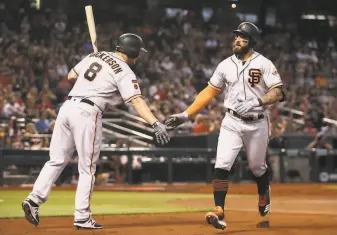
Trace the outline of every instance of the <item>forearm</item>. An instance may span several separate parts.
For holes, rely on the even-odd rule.
[[[208,86],[206,88],[199,93],[192,104],[187,108],[185,112],[190,116],[195,114],[197,113],[205,107],[212,99],[217,93],[218,92],[214,89]]]
[[[284,95],[281,89],[282,88],[277,87],[271,90],[267,93],[260,99],[259,100],[261,106],[270,105],[278,102],[282,100]]]
[[[142,97],[138,97],[130,101],[140,117],[142,117],[145,121],[151,125],[155,123],[157,120],[150,110],[146,103],[145,102]]]

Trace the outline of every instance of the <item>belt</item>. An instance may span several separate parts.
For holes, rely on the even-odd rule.
[[[233,110],[232,109],[228,109],[228,112],[234,116],[244,121],[251,121],[258,120],[264,118],[265,115],[263,114],[252,114],[243,116],[239,114]]]
[[[93,103],[95,102],[90,101],[92,100],[85,99],[81,99],[80,102],[86,103],[92,106],[96,105]],[[69,96],[68,99],[70,100],[74,97],[71,96]]]

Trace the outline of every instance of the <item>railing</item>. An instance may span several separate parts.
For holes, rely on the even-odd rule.
[[[108,126],[115,128],[119,130],[124,131],[132,135],[135,135],[143,138],[149,140],[153,140],[153,137],[131,129],[124,127],[121,126],[113,123],[110,123],[106,121],[102,121],[102,123]]]
[[[153,140],[153,136],[148,134],[153,132],[152,128],[127,120],[123,120],[122,118],[106,118],[102,121],[104,125],[102,129],[103,133],[107,136],[113,136],[117,138],[127,140],[127,142],[133,144],[137,146],[150,147],[154,147]],[[49,147],[50,140],[52,135],[50,134],[28,134],[26,133],[22,134],[22,130],[25,129],[27,120],[24,118],[12,117],[10,118],[2,119],[0,125],[4,129],[0,136],[0,146],[4,147],[23,148],[27,149],[27,146],[23,147],[23,144],[30,141],[18,141],[18,139],[24,139],[41,138],[41,142],[43,142],[40,147],[37,146],[37,144],[33,145],[37,148],[45,148]],[[135,120],[141,121],[137,117],[133,115],[128,115]],[[34,124],[38,119],[31,119]],[[135,127],[138,131],[134,130],[129,127]],[[11,121],[15,120],[15,125]],[[124,123],[128,127],[122,126]],[[16,125],[16,130],[13,129]],[[117,123],[110,123],[114,121]]]
[[[104,120],[105,122],[122,123],[129,124],[127,125],[133,126],[139,129],[143,130],[147,132],[153,132],[153,129],[143,125],[141,125],[137,123],[127,120],[126,120],[119,118],[105,118]]]
[[[114,109],[113,112],[106,112],[105,114],[107,115],[115,113],[119,114],[124,115],[124,116],[134,120],[137,121],[144,122],[142,123],[147,124],[147,122],[142,118],[138,116],[134,115],[122,110],[118,109]]]
[[[103,117],[102,123],[107,127],[110,127],[104,129],[104,132],[112,134],[116,136],[123,136],[124,138],[128,136],[129,140],[134,143],[141,146],[148,147],[153,147],[154,145],[152,143],[154,139],[152,135],[153,129],[149,127],[146,121],[140,117],[119,109],[115,109],[110,112],[106,112]],[[109,118],[109,116],[114,116],[116,115],[121,115],[123,118]]]
[[[183,163],[188,164],[200,163],[204,164],[205,174],[203,178],[205,182],[210,183],[212,179],[213,164],[215,163],[216,149],[204,148],[200,149],[184,149],[162,148],[102,148],[100,155],[100,161],[103,161],[103,156],[122,155],[127,155],[128,159],[127,170],[127,182],[132,185],[133,181],[133,176],[132,161],[134,155],[146,156],[147,160],[157,164],[166,164],[167,183],[173,183],[175,172],[174,165]],[[269,149],[270,155],[276,155],[280,158],[279,171],[280,182],[282,183],[286,182],[286,175],[287,167],[285,163],[292,156],[308,158],[310,169],[310,180],[313,182],[323,182],[331,176],[331,179],[336,176],[332,167],[335,160],[332,156],[337,154],[337,151],[326,151],[318,149],[306,150]],[[3,174],[5,166],[12,165],[22,166],[21,167],[34,165],[35,166],[42,166],[49,159],[48,150],[28,150],[0,149],[0,185],[4,185],[4,178]],[[247,166],[247,160],[244,159],[245,152],[240,152],[234,166],[235,169],[233,181],[238,183],[242,178],[243,172]],[[323,155],[329,155],[328,162],[329,169],[325,169],[325,172],[319,172],[317,161],[317,158]],[[185,169],[183,173],[187,173]]]
[[[280,107],[279,110],[284,113],[287,113],[284,115],[289,116],[289,114],[294,117],[296,118],[296,116],[298,117],[297,122],[300,124],[304,125],[304,119],[303,121],[304,113],[304,112],[297,110],[285,107]],[[331,124],[337,126],[337,120],[334,120],[329,118],[325,118],[322,120],[326,123]]]
[[[144,141],[139,139],[139,137],[130,136],[121,134],[117,132],[104,128],[103,128],[102,132],[114,136],[120,139],[127,140],[128,143],[132,143],[140,146],[147,147],[153,147],[153,145],[148,143]]]

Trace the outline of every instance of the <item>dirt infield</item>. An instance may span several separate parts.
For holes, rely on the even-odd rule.
[[[126,234],[147,235],[192,235],[215,234],[237,234],[241,235],[262,234],[268,235],[285,234],[302,234],[308,235],[315,234],[326,235],[337,235],[337,185],[317,185],[313,184],[295,185],[272,185],[272,212],[269,217],[271,225],[270,229],[260,229],[255,227],[256,223],[260,221],[256,208],[256,185],[235,185],[231,184],[227,203],[226,220],[228,227],[225,231],[217,230],[205,224],[204,219],[204,213],[147,214],[129,215],[96,216],[97,221],[103,224],[104,229],[100,231],[78,231],[72,228],[72,217],[65,217],[41,218],[41,224],[37,229],[23,219],[0,219],[0,235],[19,235],[48,234],[59,235],[88,234],[92,235],[101,234],[109,234],[122,235]],[[96,187],[96,190],[123,191],[134,190],[138,191],[187,192],[205,192],[212,193],[209,185],[190,184],[170,186],[160,185],[148,185],[139,187],[127,186]],[[211,200],[181,200],[169,202],[175,204],[184,203],[213,206]]]

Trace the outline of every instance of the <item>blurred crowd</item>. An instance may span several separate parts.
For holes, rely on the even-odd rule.
[[[56,12],[45,14],[35,14],[29,15],[22,13],[1,23],[0,50],[0,95],[1,119],[10,122],[8,126],[2,124],[0,131],[4,143],[16,147],[28,146],[48,147],[49,136],[52,132],[55,118],[59,108],[72,87],[66,76],[69,70],[85,56],[92,51],[87,25],[83,22],[69,22],[67,15]],[[192,12],[185,14],[178,14],[172,18],[162,17],[159,21],[144,17],[140,20],[127,20],[96,24],[100,50],[113,50],[117,37],[126,31],[142,35],[149,53],[141,55],[134,70],[139,80],[143,95],[153,112],[161,121],[171,114],[183,111],[193,100],[196,94],[204,88],[218,63],[225,58],[231,55],[232,30],[241,22],[238,18],[225,25],[207,24],[196,14]],[[328,39],[325,46],[314,40],[303,40],[297,35],[290,32],[276,32],[263,35],[256,49],[274,62],[285,84],[288,100],[271,108],[273,129],[275,133],[287,131],[292,132],[303,132],[315,134],[321,128],[323,116],[337,120],[337,103],[336,94],[330,85],[331,81],[335,81],[337,73],[336,68],[337,57],[335,41]],[[220,94],[198,115],[193,120],[186,128],[196,134],[217,132],[226,111],[223,107],[223,98]],[[305,115],[305,126],[298,127],[289,119],[282,119],[279,111],[279,107],[287,107],[303,111]],[[127,109],[131,113],[135,112],[129,105],[121,104],[121,108]],[[46,134],[46,137],[33,137],[38,134]],[[25,118],[25,123],[21,125],[20,118]],[[12,136],[8,141],[3,137],[7,135]]]

